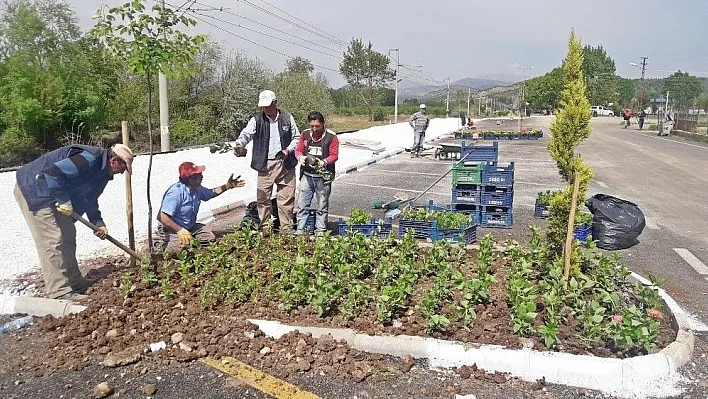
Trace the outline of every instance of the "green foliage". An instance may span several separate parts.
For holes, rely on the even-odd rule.
[[[35,142],[32,138],[28,136],[26,132],[17,127],[12,127],[0,133],[0,167],[7,166],[13,166],[21,164],[25,160],[35,157],[38,153]]]
[[[335,110],[329,94],[326,82],[322,76],[312,78],[307,74],[296,72],[284,72],[277,75],[274,80],[273,88],[278,98],[278,106],[284,108],[293,115],[298,125],[302,127],[308,126],[307,116],[310,112],[316,110],[324,114],[325,118]]]
[[[436,221],[438,229],[457,229],[466,228],[470,223],[470,216],[461,213],[457,213],[450,211],[429,211],[423,208],[412,208],[410,207],[403,210],[401,216],[404,219],[418,221]]]
[[[559,106],[561,92],[563,88],[563,72],[562,68],[558,67],[542,76],[533,78],[526,81],[525,86],[526,93],[525,98],[529,103],[529,107],[533,109],[557,109]]]
[[[368,115],[372,120],[374,106],[378,104],[377,94],[379,89],[383,88],[394,78],[394,74],[389,65],[391,60],[386,56],[374,50],[371,42],[365,45],[362,39],[352,39],[343,59],[340,64],[340,72],[350,85],[353,91],[357,93],[363,100],[368,110]]]
[[[692,106],[694,102],[703,91],[703,88],[700,81],[697,77],[690,75],[686,72],[682,72],[679,70],[665,79],[662,92],[665,93],[669,90],[671,100],[675,105],[675,109],[682,111],[687,109]]]
[[[621,314],[613,316],[609,334],[616,344],[627,347],[632,347],[636,344],[640,346],[646,353],[653,347],[657,340],[659,330],[660,322],[658,318],[652,317],[646,312],[642,311],[633,305],[623,310]]]
[[[178,147],[183,147],[196,145],[214,143],[217,137],[214,131],[210,132],[205,132],[203,125],[192,120],[182,119],[171,121],[171,135],[173,146]]]
[[[199,45],[206,40],[206,35],[196,35],[191,37],[177,28],[181,26],[185,27],[196,26],[196,21],[173,9],[155,4],[148,12],[142,0],[134,0],[119,7],[110,8],[106,14],[103,10],[98,10],[94,17],[97,21],[92,31],[93,35],[107,46],[109,50],[119,58],[125,60],[132,72],[148,75],[161,72],[170,77],[178,77],[190,74],[189,62],[199,51]]]
[[[579,173],[580,189],[578,197],[578,204],[582,205],[593,173],[589,166],[583,162],[579,154],[575,154],[575,149],[587,139],[590,133],[590,104],[585,93],[585,85],[583,75],[583,53],[580,41],[575,37],[575,32],[571,31],[568,47],[568,54],[563,64],[564,82],[564,88],[562,92],[561,107],[556,118],[552,123],[550,128],[553,135],[548,145],[550,155],[556,162],[561,176],[568,184],[572,185],[575,173]],[[572,186],[555,196],[549,203],[549,223],[547,235],[549,243],[549,248],[551,256],[561,256],[567,228],[567,221],[570,216]]]
[[[369,224],[373,215],[360,208],[352,208],[349,218],[347,220],[347,225],[362,225]]]
[[[379,107],[377,107],[374,112],[372,117],[374,121],[384,121],[387,115],[386,114],[383,108]]]

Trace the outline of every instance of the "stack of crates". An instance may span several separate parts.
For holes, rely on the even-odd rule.
[[[513,162],[506,166],[498,164],[498,142],[494,141],[492,146],[468,146],[462,140],[461,151],[461,161],[452,168],[452,202],[455,210],[461,212],[470,214],[475,222],[485,227],[497,227],[510,228],[513,223],[513,198],[514,166]]]

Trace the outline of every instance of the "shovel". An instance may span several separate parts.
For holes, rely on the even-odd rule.
[[[111,236],[110,235],[106,235],[105,239],[109,241],[138,261],[142,262],[143,258],[136,252],[122,243]],[[71,216],[76,220],[87,226],[95,232],[99,229],[96,226],[84,218],[79,215],[76,212],[72,212]]]

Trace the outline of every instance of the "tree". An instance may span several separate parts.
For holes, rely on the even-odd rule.
[[[577,219],[577,215],[570,215],[572,192],[572,186],[576,172],[580,179],[580,194],[578,198],[578,205],[583,203],[593,173],[589,166],[583,162],[580,155],[575,153],[575,149],[587,139],[591,133],[590,124],[590,104],[585,93],[586,88],[582,71],[583,59],[583,54],[580,40],[576,38],[575,31],[571,30],[568,45],[568,54],[563,64],[564,86],[561,97],[560,109],[550,128],[552,136],[548,146],[551,157],[555,160],[561,176],[570,186],[565,190],[554,196],[550,202],[550,213],[547,234],[549,249],[553,256],[561,255],[566,234],[567,222],[570,217]]]
[[[272,86],[273,74],[264,63],[257,59],[251,59],[242,54],[237,53],[229,56],[223,64],[218,81],[218,88],[222,98],[219,107],[220,120],[219,125],[219,131],[224,136],[231,136],[235,139],[240,131],[245,127],[249,118],[258,110],[257,101],[259,92]]]
[[[190,74],[189,62],[199,51],[199,45],[207,39],[203,34],[192,37],[176,28],[195,26],[197,22],[170,8],[154,4],[150,12],[146,12],[143,0],[134,0],[121,6],[109,9],[108,14],[99,9],[95,16],[97,22],[92,31],[93,35],[104,43],[109,51],[126,61],[132,72],[146,76],[148,89],[148,129],[150,154],[147,175],[148,229],[148,247],[152,252],[152,209],[150,193],[150,183],[153,154],[153,136],[151,126],[152,93],[151,78],[154,74],[161,72],[172,78]]]
[[[525,96],[532,109],[554,109],[558,108],[561,94],[563,87],[563,69],[559,67],[554,69],[542,76],[531,79],[525,82],[526,92]]]
[[[292,73],[302,74],[309,75],[314,71],[314,67],[311,61],[305,58],[297,56],[287,61],[286,71]]]
[[[351,87],[362,99],[367,108],[370,120],[373,120],[373,107],[378,104],[377,89],[385,87],[394,77],[394,73],[389,67],[390,59],[384,55],[373,50],[373,46],[370,41],[366,46],[361,39],[352,39],[348,48],[340,65],[340,72],[347,81]]]
[[[663,92],[669,91],[670,95],[670,101],[673,101],[675,108],[679,111],[684,111],[693,105],[694,100],[703,92],[701,81],[696,77],[690,75],[686,72],[677,71],[665,79],[663,87]]]
[[[303,73],[286,71],[279,74],[275,77],[273,87],[278,99],[278,104],[289,111],[294,117],[298,125],[302,128],[307,125],[307,115],[312,111],[320,111],[325,116],[333,114],[334,106],[326,85],[321,81],[314,79]]]
[[[583,49],[583,64],[582,68],[583,74],[586,79],[587,95],[591,105],[606,105],[610,103],[617,103],[619,99],[617,87],[617,76],[615,75],[616,67],[615,63],[607,54],[605,50],[602,46],[585,46]]]

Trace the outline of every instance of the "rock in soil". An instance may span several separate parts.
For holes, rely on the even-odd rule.
[[[180,343],[183,339],[183,333],[179,332],[178,332],[171,335],[171,343],[175,345]]]
[[[107,355],[103,362],[103,365],[111,368],[128,365],[135,363],[140,360],[141,356],[140,351],[135,349],[131,349],[115,354],[111,354]]]
[[[466,365],[462,365],[458,370],[458,374],[459,374],[461,378],[466,379],[470,378],[470,377],[474,372],[473,368]]]
[[[414,360],[413,356],[409,355],[405,355],[402,359],[401,367],[400,370],[405,373],[407,373],[411,369],[414,364]]]
[[[157,391],[156,385],[154,384],[147,384],[143,389],[143,393],[147,396],[153,396]]]
[[[102,382],[95,386],[93,391],[94,397],[94,398],[99,399],[101,399],[109,396],[113,394],[114,392],[114,388],[110,386],[107,382]]]

